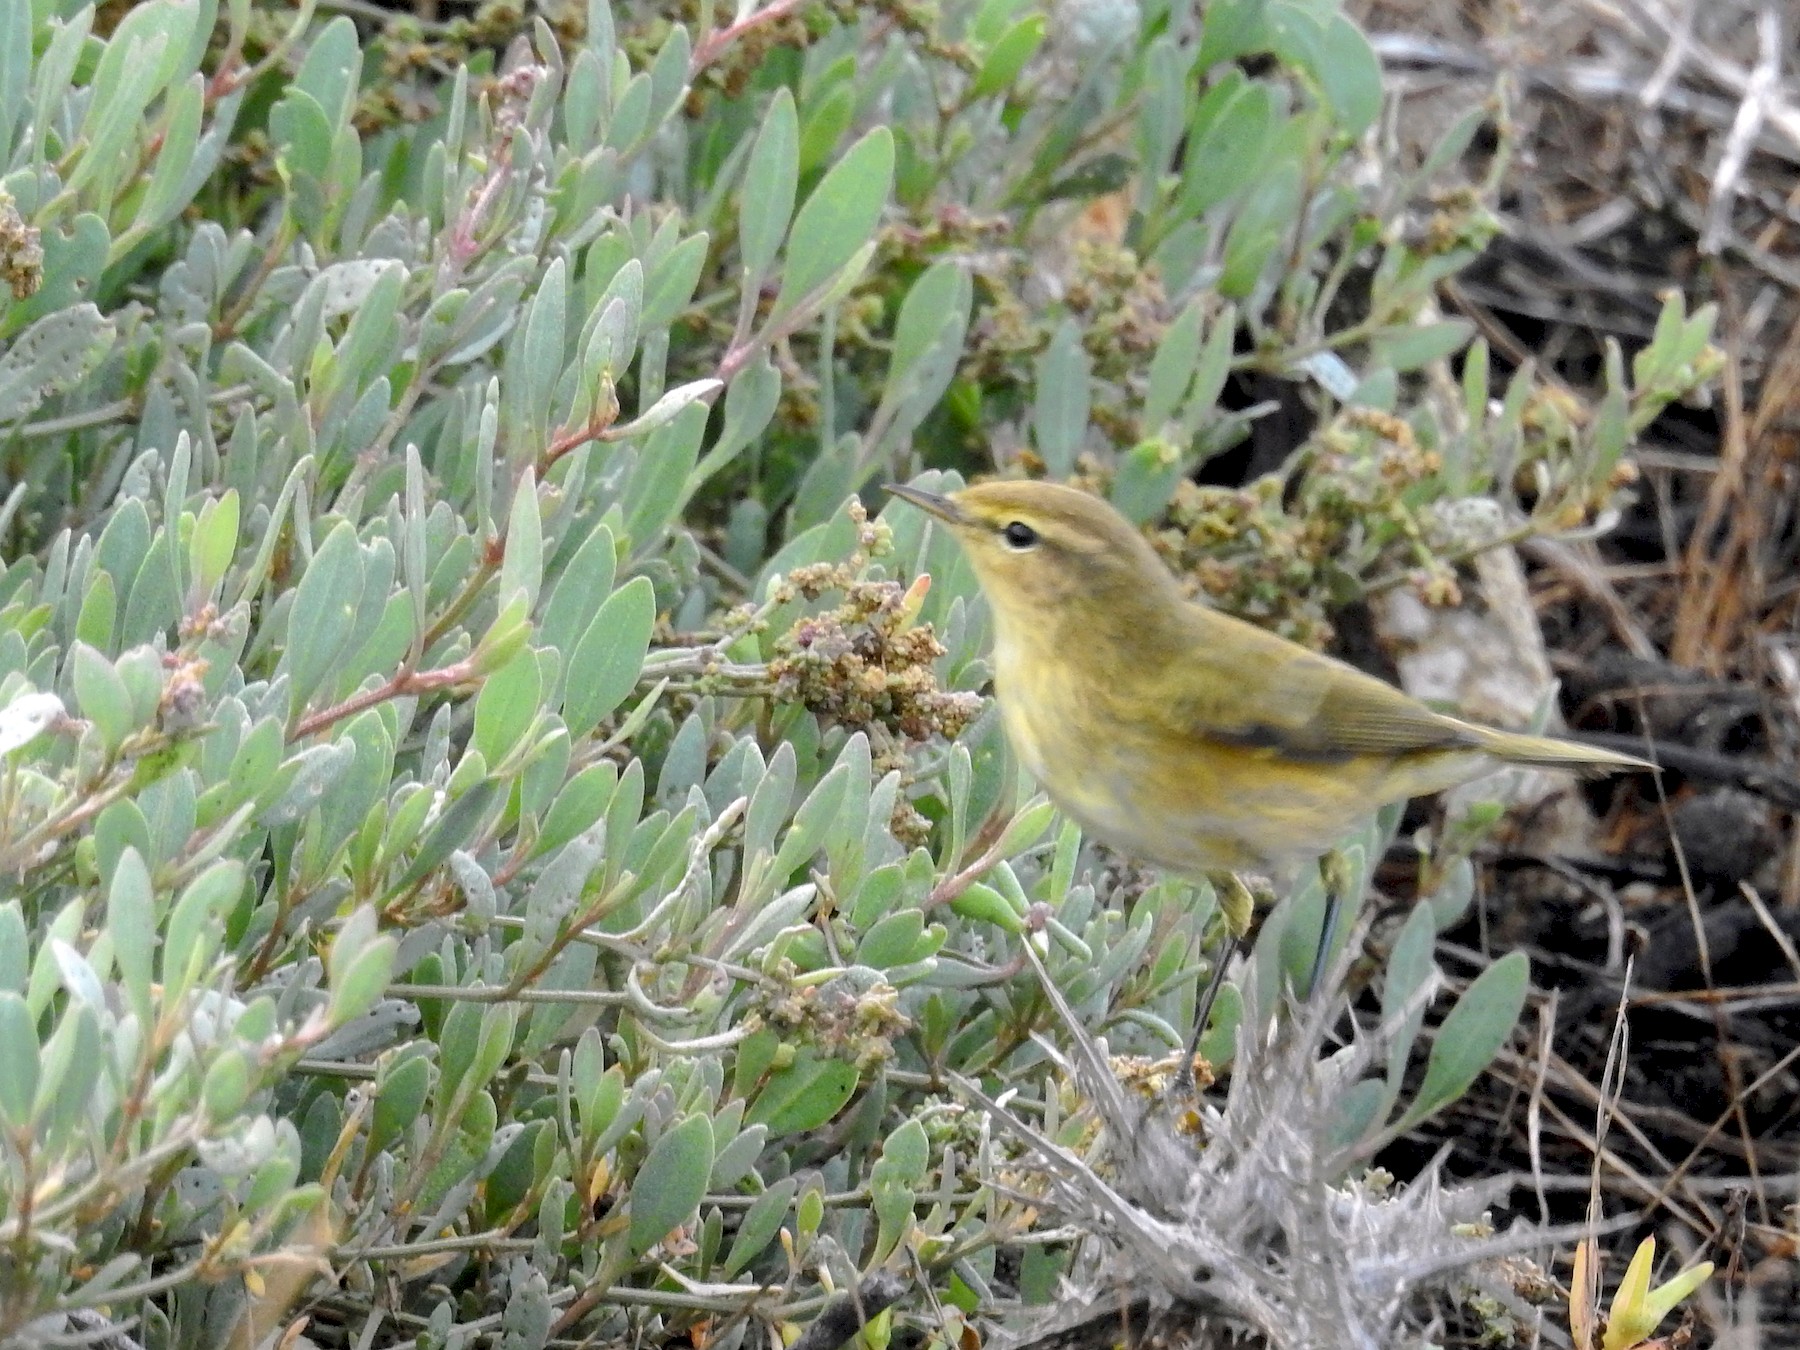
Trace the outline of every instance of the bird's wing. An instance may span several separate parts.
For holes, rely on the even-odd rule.
[[[1271,749],[1293,756],[1327,761],[1362,754],[1392,754],[1478,746],[1477,734],[1468,725],[1436,712],[1397,689],[1342,662],[1305,650],[1275,635],[1215,612],[1195,609],[1199,617],[1185,668],[1166,670],[1160,682],[1167,693],[1163,703],[1171,734]]]

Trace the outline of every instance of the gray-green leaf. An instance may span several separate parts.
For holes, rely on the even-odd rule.
[[[637,1173],[631,1188],[630,1246],[634,1254],[640,1256],[691,1217],[703,1196],[714,1163],[714,1143],[711,1122],[705,1115],[695,1114],[688,1117],[658,1138]]]
[[[894,162],[894,137],[886,127],[877,127],[866,134],[829,170],[800,209],[790,233],[782,284],[773,313],[784,315],[827,284],[872,239],[891,190]]]

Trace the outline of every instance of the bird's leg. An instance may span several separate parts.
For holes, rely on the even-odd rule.
[[[1255,909],[1256,895],[1236,874],[1221,872],[1210,876],[1226,931],[1196,1011],[1196,1019],[1177,1071],[1175,1089],[1189,1096],[1194,1092],[1193,1062],[1230,964],[1241,948],[1244,934],[1248,929]]]
[[[1231,938],[1238,939],[1248,932],[1259,898],[1246,883],[1233,872],[1217,872],[1208,875],[1208,879],[1214,890],[1221,916]]]
[[[1178,1093],[1192,1096],[1195,1090],[1193,1063],[1196,1056],[1214,1005],[1223,986],[1228,968],[1240,948],[1242,939],[1236,933],[1227,933],[1214,959],[1213,967],[1198,1007],[1196,1019],[1176,1073],[1174,1087]]]
[[[1353,883],[1351,872],[1343,855],[1334,849],[1321,857],[1318,865],[1325,896],[1324,912],[1319,942],[1307,983],[1306,996],[1310,999],[1316,995],[1328,965],[1344,900]],[[1360,902],[1360,896],[1351,897],[1352,907]]]

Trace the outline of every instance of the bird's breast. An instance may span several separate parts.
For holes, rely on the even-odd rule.
[[[1103,680],[1088,678],[1056,659],[1033,660],[1029,653],[1002,646],[996,650],[996,691],[1008,740],[1021,763],[1057,805],[1090,835],[1138,860],[1190,872],[1249,865],[1255,861],[1203,821],[1186,819],[1183,807],[1190,792],[1179,788],[1172,794],[1164,783],[1167,768],[1130,715],[1129,693]]]

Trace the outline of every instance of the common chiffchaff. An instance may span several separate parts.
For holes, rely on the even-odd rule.
[[[1285,883],[1383,805],[1470,781],[1504,764],[1596,770],[1655,767],[1644,760],[1564,740],[1505,732],[1443,715],[1373,676],[1188,599],[1140,532],[1106,502],[1065,485],[1018,481],[979,484],[945,496],[899,485],[887,489],[948,525],[967,553],[995,617],[995,690],[1008,739],[1021,761],[1059,807],[1094,837],[1139,860],[1196,877],[1254,872]]]

